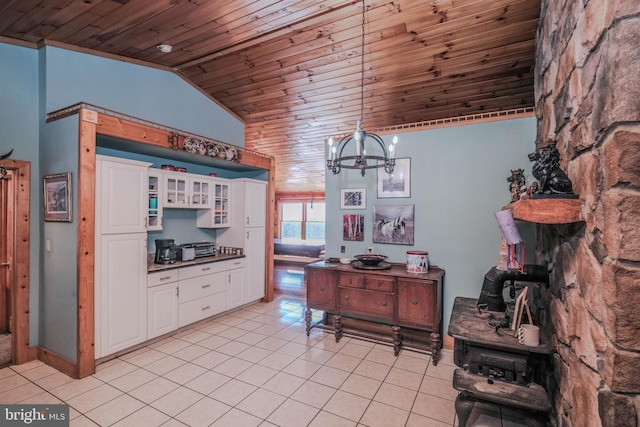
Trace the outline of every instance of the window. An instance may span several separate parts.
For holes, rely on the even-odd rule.
[[[281,205],[281,238],[286,239],[286,238],[306,240],[317,240],[324,241],[325,237],[325,202],[303,201],[296,202],[283,202]]]

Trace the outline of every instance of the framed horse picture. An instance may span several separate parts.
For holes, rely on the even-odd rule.
[[[374,205],[373,214],[373,243],[380,243],[414,245],[414,204],[408,205]]]

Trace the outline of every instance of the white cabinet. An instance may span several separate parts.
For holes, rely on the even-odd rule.
[[[178,269],[149,273],[147,280],[147,296],[148,318],[147,339],[151,339],[178,329]]]
[[[97,283],[95,288],[96,308],[96,357],[101,357],[112,354],[145,341],[147,337],[147,295],[146,276],[147,264],[146,243],[147,233],[130,233],[128,234],[112,234],[99,236],[99,245],[96,249],[96,279]]]
[[[164,196],[162,200],[163,207],[168,208],[195,208],[199,209],[210,208],[212,204],[211,194],[212,190],[212,179],[196,175],[177,172],[173,173],[164,172],[163,175],[163,192]]]
[[[252,302],[260,299],[265,296],[265,275],[266,267],[265,262],[266,256],[265,243],[265,227],[252,227],[245,229],[245,253],[246,259],[250,261],[251,268],[247,270],[246,279],[246,289],[245,302]]]
[[[244,281],[243,303],[252,302],[264,297],[265,293],[266,251],[266,214],[267,182],[250,179],[238,179],[232,181],[232,203],[231,210],[234,216],[243,219],[241,223],[234,221],[231,227],[218,232],[217,243],[224,246],[243,247],[247,265],[252,267],[246,269]]]
[[[243,258],[226,261],[227,268],[226,275],[226,281],[227,309],[231,309],[241,305],[246,301],[245,292],[245,259]]]
[[[95,281],[95,358],[103,357],[143,342],[147,339],[147,287],[146,283],[147,267],[147,237],[145,223],[148,205],[148,163],[97,155],[96,160],[96,180]]]
[[[266,182],[244,179],[238,182],[240,189],[238,191],[244,193],[244,205],[243,209],[244,213],[244,227],[264,227],[266,224]]]
[[[213,200],[211,209],[198,210],[197,217],[197,227],[204,228],[218,228],[229,227],[231,224],[231,186],[229,180],[217,179],[212,182],[212,198]]]
[[[141,162],[98,155],[96,165],[96,217],[97,233],[102,234],[135,233],[147,231],[146,227],[148,192],[148,169],[150,163]]]
[[[222,312],[226,309],[226,294],[225,271],[226,266],[224,262],[215,262],[213,263],[203,264],[179,269],[179,295],[178,318],[178,326],[182,327]]]
[[[162,230],[162,218],[163,214],[162,197],[162,192],[163,184],[162,173],[153,169],[149,169],[148,174],[148,210],[147,231],[158,231]]]

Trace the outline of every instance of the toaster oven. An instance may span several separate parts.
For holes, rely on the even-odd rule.
[[[212,256],[216,255],[216,244],[213,242],[197,242],[195,243],[190,243],[189,245],[194,247],[194,252],[195,258],[205,257]]]

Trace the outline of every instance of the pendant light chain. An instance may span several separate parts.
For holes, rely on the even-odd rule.
[[[365,49],[365,11],[366,7],[365,0],[362,0],[362,22],[361,45],[361,102],[360,127],[364,128],[363,124],[364,118],[364,81],[365,65],[364,61]]]
[[[393,173],[396,161],[395,157],[396,153],[395,144],[399,141],[396,135],[393,139],[393,143],[387,148],[381,137],[375,134],[366,132],[363,125],[364,113],[365,53],[366,0],[362,0],[362,21],[361,44],[361,102],[360,117],[357,121],[356,129],[354,133],[344,136],[335,146],[332,136],[328,140],[327,168],[334,174],[339,174],[343,168],[359,170],[364,178],[366,169],[384,168],[389,175]],[[343,155],[343,151],[353,141],[355,146],[355,155]],[[367,153],[365,147],[369,143],[371,150]],[[377,149],[382,155],[375,154]]]

